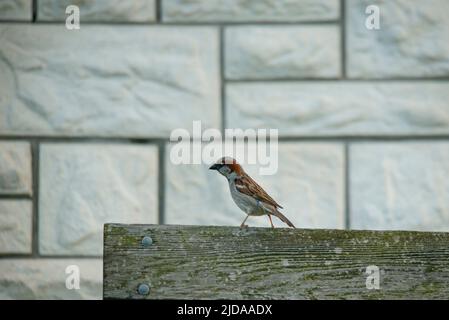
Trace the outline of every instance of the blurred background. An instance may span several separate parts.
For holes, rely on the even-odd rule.
[[[203,165],[175,165],[170,162],[170,132],[177,128],[191,129],[193,120],[200,120],[204,128],[273,128],[279,130],[279,170],[274,176],[259,176],[256,165],[247,170],[284,208],[284,213],[300,228],[449,231],[449,0],[255,0],[0,0],[0,299],[100,299],[102,295],[102,230],[104,222],[221,225],[239,226],[244,216],[231,200],[226,180]],[[68,290],[65,286],[67,265],[78,265],[81,273],[80,290]],[[73,4],[80,8],[80,30],[66,29],[66,6]],[[372,11],[365,12],[370,4],[380,8],[380,29],[366,28]],[[269,226],[268,218],[249,218],[250,226]]]

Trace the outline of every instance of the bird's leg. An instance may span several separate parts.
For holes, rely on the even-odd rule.
[[[274,228],[274,226],[272,222],[271,215],[266,213],[265,208],[262,206],[261,206],[263,213],[268,215],[270,222],[272,228]],[[257,202],[258,207],[260,203],[259,201],[258,201]]]
[[[240,227],[241,229],[246,228],[249,226],[245,225],[246,220],[248,219],[249,215],[247,215],[243,221]]]
[[[272,222],[272,219],[270,214],[268,214],[268,219],[269,217],[270,223],[272,228],[275,228]]]

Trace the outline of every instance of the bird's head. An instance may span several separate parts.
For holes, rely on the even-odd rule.
[[[242,167],[238,164],[236,160],[230,157],[222,157],[214,164],[208,169],[213,170],[217,170],[218,172],[224,176],[229,179],[233,176],[241,176],[243,172],[243,171]]]

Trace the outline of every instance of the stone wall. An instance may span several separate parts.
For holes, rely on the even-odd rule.
[[[102,227],[104,222],[227,225],[240,225],[243,215],[231,201],[224,179],[207,171],[207,165],[175,166],[168,160],[170,131],[176,128],[191,129],[193,120],[201,120],[204,128],[277,128],[280,134],[279,171],[275,176],[264,176],[257,179],[285,208],[286,215],[300,228],[396,229],[449,231],[449,43],[448,0],[255,0],[149,0],[115,1],[96,0],[0,0],[0,298],[102,298]],[[65,27],[65,7],[70,4],[80,5],[82,29],[69,31]],[[81,273],[81,290],[65,289],[66,265],[79,265]],[[365,8],[374,3],[381,8],[381,30],[367,30]],[[250,225],[268,226],[266,219],[251,218]],[[257,175],[255,168],[248,168],[249,173]]]

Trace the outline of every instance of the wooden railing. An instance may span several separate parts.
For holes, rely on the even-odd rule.
[[[141,299],[221,299],[449,299],[449,233],[398,231],[359,231],[251,228],[242,230],[236,227],[106,224],[104,228],[104,299],[122,298]]]

